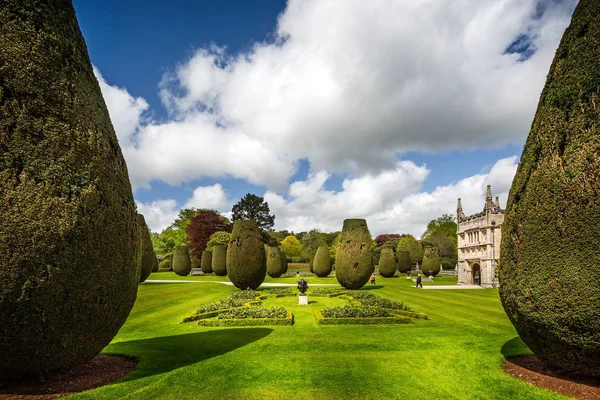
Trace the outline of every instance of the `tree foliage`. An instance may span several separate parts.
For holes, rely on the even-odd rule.
[[[186,225],[187,241],[188,247],[191,251],[191,256],[200,259],[203,251],[207,249],[207,245],[212,235],[217,232],[223,231],[227,232],[231,230],[231,226],[226,224],[221,218],[220,214],[214,210],[203,209],[196,212],[196,213]]]
[[[396,253],[403,251],[408,251],[410,255],[412,264],[421,263],[423,256],[423,250],[421,244],[411,235],[407,235],[399,240],[396,250]]]
[[[302,250],[302,243],[294,236],[290,235],[285,238],[281,243],[281,248],[284,253],[292,260],[297,259],[301,256]]]
[[[442,216],[430,221],[427,226],[426,230],[421,237],[423,239],[429,239],[438,234],[442,234],[450,238],[453,238],[456,242],[457,238],[457,225],[454,219],[454,216],[450,214],[443,214]]]
[[[265,202],[263,197],[248,193],[237,203],[232,207],[232,217],[233,221],[242,220],[255,220],[262,231],[271,231],[274,224],[275,216],[270,214],[270,210],[267,202]]]
[[[209,251],[213,251],[214,246],[219,245],[223,245],[227,246],[230,240],[231,236],[230,232],[224,231],[219,231],[214,233],[210,236],[210,237],[208,242],[206,248]]]
[[[385,233],[387,234],[381,234],[379,235],[374,239],[377,245],[377,246],[381,246],[387,242],[393,239],[396,239],[401,238],[405,235],[397,234],[389,234]]]

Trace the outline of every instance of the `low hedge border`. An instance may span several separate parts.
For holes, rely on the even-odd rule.
[[[222,327],[245,326],[291,326],[294,322],[294,317],[291,311],[287,310],[287,318],[264,318],[258,319],[254,318],[236,319],[219,319],[213,318],[200,320],[197,326],[212,327]]]
[[[217,317],[220,313],[231,310],[233,308],[225,308],[218,310],[210,311],[202,313],[194,314],[184,318],[181,323],[186,323],[211,318]],[[240,307],[251,307],[262,306],[262,301],[255,300],[257,301],[250,301],[245,303]]]
[[[407,316],[403,316],[399,315],[395,317],[362,318],[324,318],[319,310],[315,314],[316,323],[319,325],[359,325],[382,324],[411,324],[412,322],[411,318]]]

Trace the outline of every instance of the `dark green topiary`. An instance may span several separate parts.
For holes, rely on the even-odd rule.
[[[600,0],[582,0],[579,4],[556,52],[508,198],[506,215],[502,229],[500,281],[500,296],[506,312],[523,340],[541,360],[578,374],[600,376],[600,252],[598,248],[600,228],[600,35]]]
[[[215,275],[220,276],[226,276],[227,274],[226,264],[227,246],[225,245],[215,245],[211,248],[213,249],[212,254],[212,270]]]
[[[266,263],[267,273],[270,277],[274,278],[278,278],[285,272],[284,269],[285,266],[282,260],[281,252],[278,246],[269,246],[268,249],[268,254]]]
[[[396,271],[396,261],[393,249],[391,248],[382,248],[381,255],[379,261],[378,269],[381,276],[386,278],[394,276]]]
[[[433,246],[434,247],[425,247],[423,251],[423,258],[422,262],[421,269],[426,276],[436,276],[440,271],[441,264],[441,260],[439,256],[439,252],[437,247]]]
[[[152,272],[158,272],[159,267],[159,263],[157,258],[155,254],[154,253],[153,259],[154,257],[153,264]]]
[[[399,252],[398,253],[398,271],[401,273],[410,273],[410,272],[412,268],[412,264],[409,251],[401,251]]]
[[[201,267],[203,273],[208,274],[206,273],[211,273],[213,272],[212,267],[212,252],[206,250],[202,252]]]
[[[330,274],[332,269],[331,264],[331,260],[329,252],[329,248],[326,246],[319,246],[315,254],[313,262],[313,272],[319,277],[326,277]]]
[[[287,256],[284,251],[280,249],[282,260],[284,274],[287,273],[288,269],[288,263]]]
[[[365,219],[348,219],[344,221],[340,239],[336,254],[336,277],[339,283],[347,289],[358,289],[365,285],[368,281],[370,276],[374,271],[372,260],[373,249],[372,248],[372,240]]]
[[[172,263],[172,269],[177,275],[182,276],[187,276],[191,271],[192,265],[190,255],[187,247],[183,246],[177,246],[174,250],[173,258]]]
[[[250,220],[235,220],[231,239],[227,251],[226,263],[227,265],[227,274],[232,283],[240,289],[244,290],[249,288],[253,290],[257,289],[265,279],[266,273],[266,266],[265,253],[260,232],[256,221]]]
[[[0,4],[0,255],[0,381],[57,370],[66,370],[90,360],[109,344],[127,318],[136,298],[140,275],[137,253],[138,234],[135,205],[125,163],[92,67],[70,0],[2,0]]]
[[[167,271],[171,271],[172,270],[171,265],[171,260],[167,259],[165,259],[158,264],[159,268],[159,270]]]
[[[156,259],[151,241],[150,234],[143,215],[137,214],[139,238],[138,242],[139,246],[138,251],[140,252],[139,256],[140,264],[140,282],[144,282],[150,275],[155,264]]]

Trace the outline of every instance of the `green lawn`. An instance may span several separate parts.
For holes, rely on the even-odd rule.
[[[295,313],[295,326],[289,327],[201,328],[192,323],[180,324],[181,319],[195,310],[199,304],[227,296],[233,287],[214,283],[145,283],[140,286],[137,302],[127,322],[105,352],[135,356],[140,360],[137,370],[117,383],[71,397],[85,399],[279,399],[397,399],[565,399],[561,396],[531,386],[504,373],[501,367],[506,356],[529,353],[505,315],[496,290],[443,291],[414,289],[413,282],[402,277],[378,279],[378,286],[372,289],[378,295],[404,302],[411,307],[429,315],[430,321],[417,320],[413,325],[316,326],[313,316],[315,310],[328,306],[345,304],[344,300],[310,297],[310,306],[296,306],[292,297],[265,300],[266,305],[284,305]],[[336,283],[335,278],[309,278],[309,283]],[[227,280],[223,277],[186,277],[185,279],[203,281]],[[154,273],[149,279],[164,279],[174,273]],[[454,278],[441,276],[436,282],[452,283]],[[296,277],[266,281],[296,282]]]

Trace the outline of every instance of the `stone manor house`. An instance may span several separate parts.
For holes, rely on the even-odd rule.
[[[485,204],[482,212],[468,216],[464,214],[460,198],[458,199],[457,210],[458,266],[458,285],[479,285],[488,288],[499,286],[495,270],[500,254],[501,230],[504,219],[505,210],[500,208],[498,196],[493,200],[490,184],[487,188]]]

